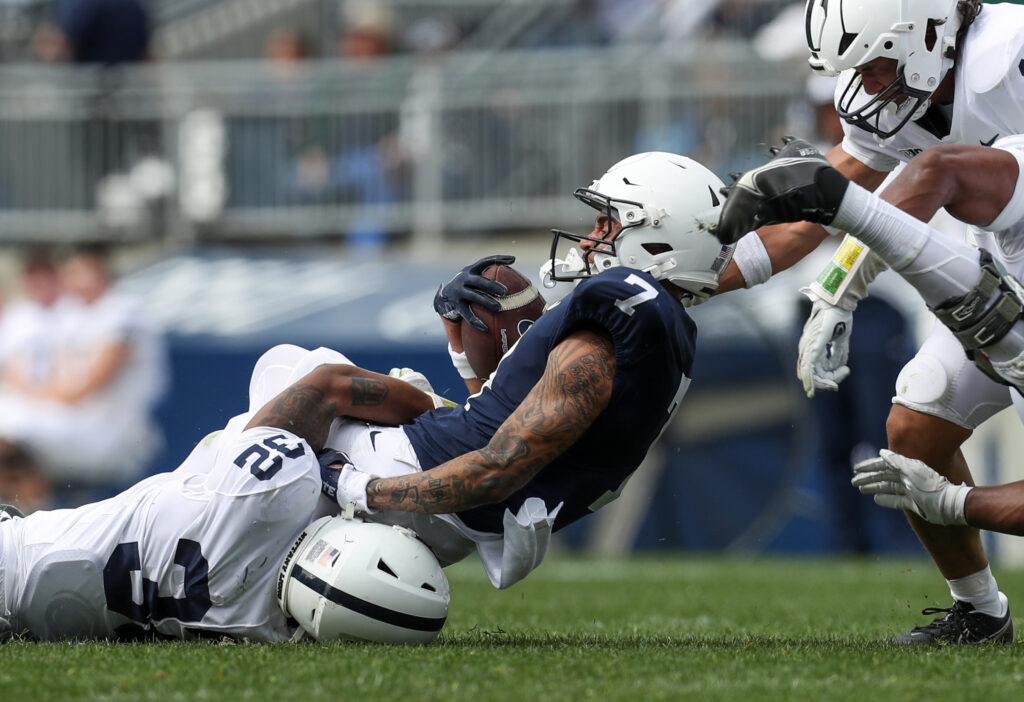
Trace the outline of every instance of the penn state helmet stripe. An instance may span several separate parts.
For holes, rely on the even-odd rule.
[[[441,630],[447,618],[427,618],[391,610],[366,601],[336,588],[305,570],[300,565],[295,565],[291,576],[307,587],[334,603],[373,619],[389,624],[419,631],[432,632]]]

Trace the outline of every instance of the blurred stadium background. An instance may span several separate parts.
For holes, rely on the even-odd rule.
[[[157,411],[167,441],[145,473],[173,469],[198,440],[244,406],[250,367],[263,350],[276,343],[333,346],[374,371],[409,365],[428,374],[437,389],[460,401],[466,393],[446,357],[442,330],[429,304],[438,283],[484,253],[514,253],[520,269],[534,276],[549,247],[551,227],[582,229],[591,217],[570,195],[625,155],[644,150],[678,151],[703,162],[721,176],[756,165],[781,134],[813,134],[816,128],[803,47],[802,3],[762,0],[149,0],[146,60],[105,65],[78,60],[59,30],[70,5],[111,0],[0,0],[0,274],[7,296],[15,296],[18,254],[25,245],[102,241],[114,245],[120,288],[139,297],[167,338],[173,380]],[[811,264],[693,310],[702,332],[695,382],[673,427],[618,503],[564,535],[566,546],[612,553],[654,548],[803,553],[916,551],[910,531],[847,534],[870,529],[882,511],[854,493],[823,459],[823,412],[805,398],[792,370],[802,317],[797,289],[820,269]],[[969,458],[981,483],[1011,480],[1019,423],[1005,414],[971,440]],[[931,323],[913,294],[889,285],[916,336]],[[996,560],[1024,560],[1012,539],[990,540]],[[852,359],[855,375],[876,372]]]

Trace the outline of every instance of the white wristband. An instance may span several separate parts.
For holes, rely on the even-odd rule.
[[[449,342],[448,347],[448,351],[454,367],[462,379],[476,379],[477,377],[471,366],[466,352],[455,352]]]
[[[941,510],[946,519],[946,524],[961,525],[967,525],[965,513],[966,501],[968,493],[974,488],[965,484],[952,486],[944,492],[941,506]]]
[[[772,274],[772,266],[770,257],[760,237],[755,232],[750,232],[738,240],[733,255],[733,259],[743,276],[747,288],[766,282]]]

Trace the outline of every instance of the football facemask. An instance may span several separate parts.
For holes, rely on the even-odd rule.
[[[954,62],[957,32],[962,22],[954,0],[807,0],[805,20],[806,39],[810,53],[809,64],[814,70],[827,75],[842,74],[837,111],[842,119],[883,139],[890,138],[911,120],[923,117],[931,97]],[[888,58],[897,61],[896,79],[873,96],[867,95],[856,69],[878,58]]]

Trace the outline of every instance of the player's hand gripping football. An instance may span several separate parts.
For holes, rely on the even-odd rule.
[[[931,523],[942,525],[966,525],[965,506],[967,495],[972,488],[965,484],[955,485],[921,461],[883,449],[878,457],[862,461],[854,466],[854,476],[851,482],[862,494],[874,495],[874,501],[881,506],[913,512]]]
[[[510,255],[489,255],[464,268],[449,281],[439,288],[434,299],[434,310],[447,321],[458,322],[464,319],[473,327],[483,332],[488,330],[486,323],[471,309],[470,304],[476,304],[485,309],[496,312],[500,309],[500,303],[491,296],[507,294],[507,287],[494,280],[486,278],[481,273],[491,265],[510,265],[515,262],[515,257]]]
[[[808,287],[802,290],[812,301],[811,313],[803,328],[798,347],[797,373],[808,397],[813,397],[817,390],[837,391],[839,385],[850,373],[848,362],[853,318],[853,313],[841,307],[830,304],[813,293]]]

